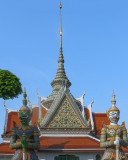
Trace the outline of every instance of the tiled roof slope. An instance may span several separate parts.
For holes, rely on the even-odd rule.
[[[34,123],[37,122],[38,122],[39,112],[39,107],[34,107],[32,111],[32,125],[36,124]]]
[[[8,116],[7,129],[6,133],[9,134],[10,134],[13,126],[13,121],[15,121],[17,125],[20,125],[20,122],[18,116],[18,112],[13,112],[13,111],[9,113]]]
[[[100,136],[100,132],[102,128],[102,122],[106,123],[104,124],[109,124],[109,121],[107,117],[106,113],[93,113],[93,117],[95,128],[96,136]],[[7,128],[6,135],[10,135],[13,125],[13,121],[15,121],[17,125],[21,125],[20,124],[18,116],[18,113],[16,112],[10,112],[8,115],[8,119]],[[33,108],[32,121],[32,125],[36,122],[38,122],[39,109],[40,108],[37,107]],[[47,113],[47,110],[46,112],[45,108],[42,107],[42,118],[44,118]],[[85,112],[87,120],[88,120],[90,116],[89,114],[89,110],[86,108],[85,107]]]
[[[42,108],[41,112],[42,110],[42,118],[44,118],[48,111],[43,107]]]
[[[41,148],[45,150],[45,149],[49,150],[54,149],[61,149],[59,150],[66,149],[95,149],[93,148],[98,149],[100,149],[100,145],[99,141],[98,141],[95,139],[91,138],[91,136],[89,137],[44,137],[40,138],[40,142]]]
[[[10,143],[1,143],[0,146],[0,154],[14,154],[15,150],[10,149],[9,144]]]
[[[107,114],[105,113],[93,113],[93,118],[94,122],[95,132],[96,136],[98,136],[99,138],[101,131],[101,130],[103,126],[102,127],[102,122],[103,122],[107,125],[110,123],[107,117]]]
[[[50,151],[57,151],[59,150],[63,152],[65,151],[67,152],[68,150],[74,152],[72,151],[79,152],[89,152],[94,151],[92,152],[97,152],[98,149],[98,152],[104,152],[105,149],[104,148],[100,148],[100,143],[97,139],[90,136],[78,137],[51,137],[45,136],[40,138],[40,148],[39,152]],[[15,150],[11,150],[9,147],[9,143],[1,143],[0,146],[0,156],[4,154],[7,156],[10,154],[14,154]],[[128,155],[128,148],[124,148],[124,147],[122,148],[126,155],[127,153]]]

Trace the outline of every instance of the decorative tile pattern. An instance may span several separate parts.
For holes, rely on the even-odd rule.
[[[47,127],[51,127],[55,128],[53,127],[62,128],[85,128],[81,122],[73,108],[66,97],[65,97],[61,104],[56,113],[52,119],[50,123]]]

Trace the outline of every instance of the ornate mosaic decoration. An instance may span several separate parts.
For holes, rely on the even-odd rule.
[[[75,111],[66,97],[65,97],[61,104],[56,113],[52,119],[50,123],[47,127],[51,127],[54,128],[52,127],[63,128],[84,128],[84,127],[77,115]]]

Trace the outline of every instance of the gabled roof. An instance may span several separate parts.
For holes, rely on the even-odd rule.
[[[33,108],[32,111],[32,120],[31,124],[34,125],[36,121],[37,122],[38,122],[39,116],[39,107],[37,106]]]
[[[40,142],[41,150],[80,150],[78,151],[86,150],[90,150],[92,149],[99,150],[97,149],[101,150],[105,150],[100,148],[100,144],[99,140],[91,136],[87,135],[82,135],[84,136],[49,136],[51,137],[47,136],[43,136],[40,138]]]
[[[68,88],[64,87],[62,87],[61,91],[60,89],[60,94],[58,96],[54,101],[50,109],[47,114],[43,120],[42,125],[41,123],[41,127],[46,127],[50,122],[53,117],[59,108],[65,96],[67,98],[70,103],[71,107],[74,109],[75,113],[79,118],[79,119],[84,127],[89,127],[86,120],[84,119],[79,109],[79,108],[76,103],[74,98],[70,92]]]
[[[21,124],[18,117],[18,112],[13,112],[13,111],[9,113],[8,116],[7,127],[6,134],[10,134],[13,126],[13,121],[14,121],[18,124],[16,125],[20,125]]]
[[[109,126],[110,122],[108,118],[106,113],[93,113],[93,118],[94,122],[95,132],[97,136],[100,136],[101,130],[103,126],[102,127],[102,122],[104,122],[107,126],[108,124]]]
[[[97,137],[98,136],[99,138],[100,134],[102,127],[102,123],[103,121],[106,125],[109,124],[109,121],[105,112],[103,113],[94,113],[93,111],[92,116],[93,114],[94,126],[95,129],[94,130],[95,132]],[[13,121],[15,121],[17,125],[21,125],[20,124],[18,116],[18,112],[16,111],[12,111],[8,113],[7,122],[7,127],[5,132],[2,136],[3,138],[10,137],[11,132],[13,125]],[[39,107],[34,107],[33,110],[32,121],[32,125],[36,122],[38,122],[38,119]],[[42,107],[42,118],[46,117],[46,114],[48,117],[48,114],[46,110],[44,110],[46,109]],[[85,113],[87,120],[90,118],[90,114],[88,109],[86,107],[85,109]],[[81,115],[81,113],[78,107],[76,108],[77,110],[77,114],[78,112],[80,116],[79,117],[81,116],[82,118],[80,119],[84,119],[83,118]],[[70,96],[70,92],[68,91],[69,93],[65,92],[65,95],[63,96],[66,96],[66,94],[69,94]],[[83,120],[83,121],[87,122],[84,120]],[[73,96],[72,97],[73,99]]]
[[[84,135],[74,136],[76,135],[61,136],[55,135],[57,136],[44,136],[44,135],[40,137],[40,147],[39,152],[50,151],[59,151],[66,152],[64,151],[77,152],[104,152],[105,148],[100,148],[100,144],[99,139],[93,137],[89,135]],[[10,143],[0,143],[0,157],[3,156],[7,157],[10,156],[10,157],[14,154],[15,150],[10,149],[9,144]],[[126,155],[127,153],[128,155],[128,148],[126,148],[122,147],[122,148]]]

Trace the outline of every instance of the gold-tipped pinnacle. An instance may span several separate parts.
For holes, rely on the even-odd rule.
[[[61,1],[60,3],[60,10],[62,8]]]

